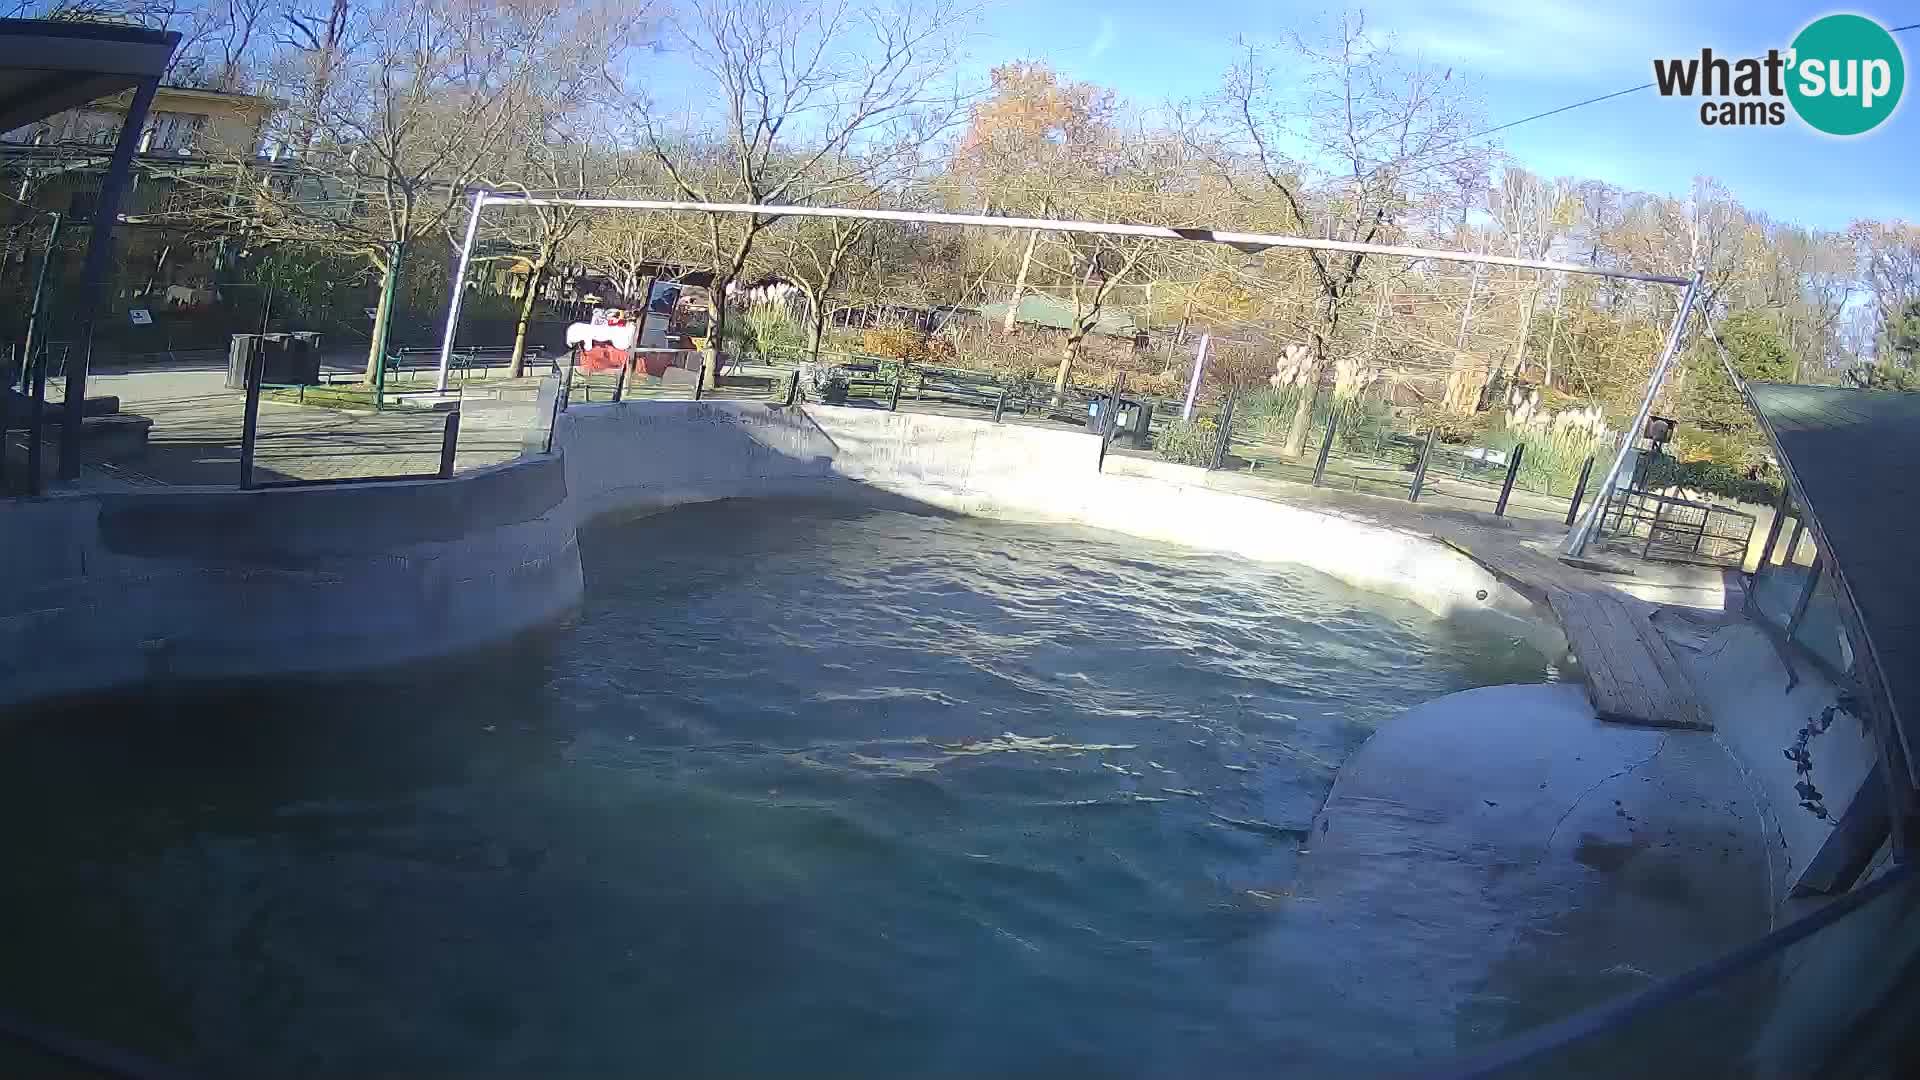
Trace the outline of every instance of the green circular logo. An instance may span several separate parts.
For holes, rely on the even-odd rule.
[[[1886,29],[1869,18],[1849,13],[1821,17],[1804,28],[1792,42],[1793,58],[1786,89],[1795,112],[1812,128],[1831,135],[1850,136],[1870,131],[1893,114],[1904,87],[1904,58],[1898,43]]]

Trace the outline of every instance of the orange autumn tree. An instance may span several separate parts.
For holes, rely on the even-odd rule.
[[[996,67],[990,73],[991,94],[972,109],[969,125],[956,148],[952,171],[980,212],[1040,217],[1054,216],[1073,193],[1074,181],[1085,173],[1088,155],[1108,139],[1118,110],[1113,91],[1091,83],[1064,83],[1043,61],[1025,60]],[[1027,236],[1003,330],[1010,333],[1030,274],[1039,233]]]

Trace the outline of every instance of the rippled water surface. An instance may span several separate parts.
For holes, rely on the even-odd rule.
[[[1543,677],[1529,652],[1316,575],[1075,530],[766,502],[713,504],[594,530],[582,539],[590,601],[577,626],[467,665],[425,664],[388,678],[176,698],[18,717],[0,727],[0,811],[9,863],[0,903],[9,941],[0,969],[0,1008],[218,1075],[1270,1075],[1350,1064],[1341,1049],[1372,1039],[1329,993],[1351,977],[1287,932],[1297,841],[1341,762],[1376,726],[1412,704],[1460,688]]]

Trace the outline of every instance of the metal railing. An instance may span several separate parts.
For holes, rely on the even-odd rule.
[[[1601,517],[1600,535],[1618,541],[1639,541],[1642,559],[1713,564],[1738,567],[1744,563],[1756,521],[1753,514],[1643,489],[1630,488],[1614,492]]]
[[[245,490],[334,486],[369,483],[452,478],[455,469],[461,413],[458,407],[445,411],[440,441],[438,469],[432,473],[422,473],[257,481],[255,475],[259,429],[259,413],[266,359],[259,349],[249,354],[246,364],[246,381],[239,466],[238,487]],[[376,405],[383,391],[377,387],[374,392]]]
[[[1295,405],[1289,405],[1278,418],[1269,410],[1253,416],[1245,411],[1249,395],[1233,395],[1195,410],[1194,422],[1212,425],[1218,442],[1208,461],[1195,462],[1190,454],[1173,455],[1175,459],[1213,469],[1249,469],[1255,476],[1415,501],[1439,499],[1503,517],[1515,512],[1517,499],[1536,517],[1574,517],[1588,493],[1595,455],[1567,460],[1565,445],[1525,440],[1479,445],[1445,442],[1433,429],[1404,430],[1380,405],[1333,399],[1319,395],[1308,406],[1306,436],[1298,455],[1288,453],[1280,446],[1295,425]],[[1578,468],[1579,478],[1568,484],[1558,470]],[[1168,408],[1169,423],[1178,422],[1178,407]]]

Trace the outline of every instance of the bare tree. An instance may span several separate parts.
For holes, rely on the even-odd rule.
[[[863,245],[873,231],[871,221],[841,218],[797,218],[766,232],[768,266],[774,273],[797,288],[807,303],[807,347],[810,360],[818,360],[836,292],[841,289],[868,247]]]
[[[1368,244],[1395,239],[1421,223],[1408,217],[1446,203],[1444,196],[1459,190],[1461,172],[1482,172],[1486,151],[1466,143],[1475,115],[1469,89],[1447,72],[1400,60],[1386,43],[1368,34],[1360,14],[1343,15],[1323,42],[1293,37],[1290,62],[1282,63],[1263,47],[1243,43],[1241,60],[1229,73],[1211,115],[1225,151],[1211,155],[1231,175],[1250,167],[1255,182],[1281,197],[1301,233]],[[1303,380],[1313,387],[1331,358],[1343,319],[1355,296],[1365,260],[1362,254],[1307,252],[1317,293],[1309,337],[1312,368]],[[1304,394],[1283,452],[1296,457],[1303,452],[1311,408],[1311,393]]]
[[[595,150],[608,141],[595,125],[589,97],[605,74],[596,64],[572,63],[536,67],[528,73],[522,108],[516,109],[512,135],[503,142],[503,153],[475,170],[482,186],[509,193],[580,198],[601,194],[622,180],[630,159]],[[509,369],[510,378],[523,375],[527,333],[534,311],[563,246],[589,223],[591,211],[570,204],[505,208],[492,224],[507,246],[527,261],[528,275],[517,318]],[[626,35],[636,35],[645,24],[643,9],[622,11],[616,21],[596,20],[573,28],[568,39],[584,43],[590,35],[597,38],[591,51],[609,57],[625,51]]]
[[[695,263],[701,256],[701,238],[684,215],[638,211],[596,211],[567,245],[573,257],[611,281],[630,305],[645,305],[656,272],[664,269],[678,278],[678,268]],[[661,197],[671,193],[615,187],[620,197]]]
[[[690,200],[777,205],[818,201],[849,190],[885,188],[920,168],[919,151],[958,115],[959,99],[941,87],[955,61],[958,35],[972,16],[959,0],[907,0],[901,3],[852,0],[694,0],[668,21],[668,39],[682,50],[707,83],[694,91],[698,99],[710,95],[716,107],[692,111],[693,125],[676,127],[673,105],[629,94],[641,138],[679,192]],[[779,217],[774,213],[726,219],[707,215],[705,245],[713,302],[712,340],[720,347],[726,328],[726,295],[746,265],[760,234]]]
[[[1892,361],[1896,352],[1912,360],[1910,341],[1920,337],[1920,226],[1897,220],[1889,222],[1856,222],[1850,231],[1858,248],[1866,289],[1873,300],[1874,348],[1876,358],[1884,363]]]
[[[364,257],[381,281],[366,369],[369,382],[378,372],[392,317],[396,279],[410,247],[427,238],[443,237],[473,184],[496,162],[529,111],[544,114],[533,93],[554,68],[596,61],[602,26],[594,11],[550,0],[513,6],[465,3],[461,0],[376,0],[346,9],[337,2],[325,20],[305,23],[298,43],[279,69],[297,74],[292,102],[277,123],[295,157],[278,168],[260,169],[250,160],[236,161],[226,187],[205,186],[199,213],[248,230],[261,241],[303,243],[349,251]]]

